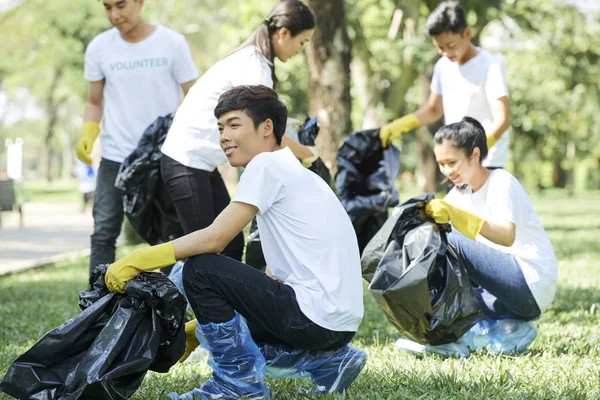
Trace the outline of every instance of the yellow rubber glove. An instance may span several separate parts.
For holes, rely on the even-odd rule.
[[[437,223],[442,224],[446,224],[451,221],[454,228],[466,236],[474,240],[479,233],[485,221],[480,217],[469,212],[453,206],[447,203],[446,201],[438,199],[433,199],[426,204],[425,208],[426,214],[432,218]]]
[[[196,336],[196,326],[197,320],[195,319],[188,322],[185,325],[186,342],[185,351],[181,358],[179,360],[180,363],[184,362],[190,355],[199,345],[199,342]]]
[[[89,166],[91,165],[92,161],[90,155],[95,141],[100,131],[99,123],[88,121],[84,122],[80,136],[78,141],[75,147],[75,151],[77,158]]]
[[[397,138],[403,133],[417,128],[421,125],[415,114],[408,114],[388,124],[381,127],[379,134],[380,138],[383,148],[387,148],[388,142]]]
[[[105,282],[108,289],[112,292],[124,292],[124,287],[125,283],[133,278],[142,271],[153,270],[176,263],[173,247],[171,241],[163,244],[136,250],[113,263],[109,266],[105,275]]]
[[[486,134],[486,140],[488,151],[496,143],[497,139],[493,136],[489,134]]]
[[[312,146],[306,146],[312,153],[314,155],[301,159],[301,161],[302,165],[306,168],[310,168],[315,161],[319,158],[319,155],[316,149],[316,147]]]

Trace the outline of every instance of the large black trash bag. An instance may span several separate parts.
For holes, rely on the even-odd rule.
[[[99,265],[94,271],[90,281],[90,288],[80,294],[81,313],[48,333],[30,349],[12,363],[0,384],[1,391],[20,399],[128,399],[139,388],[147,370],[166,372],[176,363],[185,350],[184,311],[187,304],[185,298],[175,286],[164,274],[144,272],[125,284],[126,294],[110,293],[104,283],[104,274],[108,265]]]
[[[399,194],[395,185],[395,181],[400,168],[400,151],[391,144],[384,150],[379,137],[379,130],[365,130],[351,133],[344,141],[337,151],[336,160],[338,170],[335,179],[335,186],[339,194],[340,200],[351,219],[356,232],[359,246],[361,253],[369,241],[379,230],[388,218],[388,208],[396,206],[399,201]]]
[[[320,128],[318,124],[317,118],[311,118],[307,115],[305,120],[298,132],[298,139],[300,143],[306,146],[315,146],[315,141],[318,135]],[[320,157],[308,168],[321,177],[328,185],[332,186],[332,179],[330,171],[321,158]]]
[[[256,217],[254,217],[251,226],[250,231],[248,235],[247,242],[245,257],[245,263],[259,270],[264,271],[266,268],[266,261],[263,254],[261,241],[259,233],[258,228]]]
[[[160,149],[163,144],[174,117],[170,114],[164,117],[157,118],[146,130],[138,142],[138,146],[122,163],[114,185],[124,192],[123,199],[124,212],[136,232],[148,243],[153,245],[175,239],[184,233],[177,217],[173,202],[161,177],[160,170],[160,163],[162,156]]]
[[[422,208],[434,196],[429,194],[416,197],[395,208],[382,228],[366,247],[361,259],[364,278],[370,282],[369,289],[391,323],[406,337],[422,344],[435,345],[453,342],[459,338],[483,317],[477,300],[473,293],[473,288],[462,262],[455,249],[447,240],[447,232],[452,228],[448,225],[438,225],[430,221],[424,216]]]
[[[247,240],[246,254],[245,259],[246,264],[260,270],[265,270],[266,263],[262,249],[256,218],[254,217]],[[306,146],[314,146],[320,129],[316,118],[311,118],[307,116],[306,119],[298,131],[298,142]],[[320,157],[308,169],[315,173],[323,179],[328,185],[332,185],[331,173]]]

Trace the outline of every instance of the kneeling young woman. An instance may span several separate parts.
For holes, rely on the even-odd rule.
[[[455,246],[462,259],[471,280],[476,286],[475,291],[487,318],[475,326],[457,342],[441,346],[427,346],[413,345],[402,339],[397,342],[397,347],[404,350],[428,351],[445,355],[467,356],[474,349],[490,345],[491,352],[518,353],[524,350],[535,338],[537,331],[528,321],[536,318],[547,308],[554,298],[557,282],[557,261],[551,244],[526,192],[517,179],[504,169],[489,170],[481,165],[488,153],[485,132],[479,121],[467,116],[459,122],[442,127],[434,136],[434,152],[441,171],[455,186],[443,200],[435,199],[426,205],[426,213],[438,223],[451,223],[454,229],[448,236],[449,242]]]

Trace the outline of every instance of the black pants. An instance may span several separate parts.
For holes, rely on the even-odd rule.
[[[188,167],[163,154],[161,161],[161,175],[173,200],[177,215],[185,234],[208,227],[230,202],[230,197],[223,180],[217,169],[211,172]],[[244,245],[243,233],[239,233],[226,247],[222,253],[236,260],[242,260]]]
[[[284,343],[297,348],[312,350],[321,350],[341,346],[350,342],[356,332],[343,332],[331,331],[316,324],[303,314],[299,307],[295,293],[292,288],[243,263],[218,254],[205,254],[190,258],[183,267],[183,283],[190,304],[200,324],[227,322],[233,318],[236,311],[246,318],[252,337],[257,344],[266,343],[277,344]]]

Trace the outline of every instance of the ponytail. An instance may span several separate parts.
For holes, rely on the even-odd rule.
[[[272,9],[267,17],[247,40],[239,47],[234,52],[251,45],[255,46],[267,61],[271,69],[271,75],[275,90],[277,87],[277,80],[274,61],[275,55],[271,37],[280,29],[286,27],[290,32],[292,37],[307,29],[314,29],[316,25],[316,21],[313,13],[311,9],[299,0],[280,0]]]

